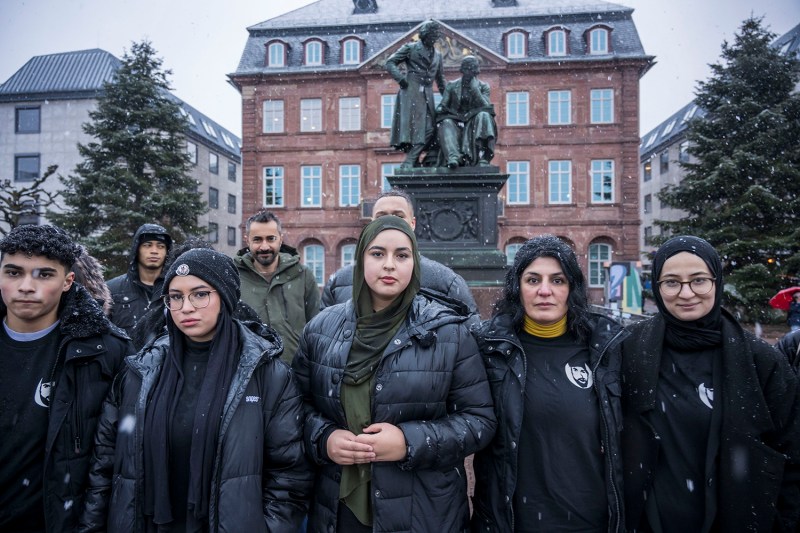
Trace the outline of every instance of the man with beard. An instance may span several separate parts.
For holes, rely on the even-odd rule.
[[[241,300],[256,310],[263,322],[273,327],[282,338],[285,347],[281,358],[290,363],[297,349],[300,334],[305,324],[319,312],[320,294],[313,272],[301,263],[296,250],[283,244],[281,223],[274,214],[261,209],[247,220],[246,229],[247,248],[242,249],[234,259],[240,274],[241,284]]]
[[[163,281],[163,266],[173,241],[165,228],[157,224],[143,224],[134,234],[129,259],[129,267],[127,273],[114,278],[107,283],[113,302],[110,318],[112,322],[127,332],[130,337],[135,323],[149,310],[152,299],[160,297]]]

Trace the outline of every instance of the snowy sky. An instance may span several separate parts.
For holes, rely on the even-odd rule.
[[[227,81],[226,75],[235,71],[247,38],[247,27],[308,4],[313,0],[227,0],[223,2],[183,0],[0,0],[0,82],[4,82],[32,56],[94,48],[100,48],[121,57],[132,41],[150,40],[167,68],[172,70],[171,83],[175,94],[238,135],[241,131],[240,95]],[[731,39],[743,20],[751,15],[762,16],[770,30],[779,35],[800,24],[800,0],[620,0],[615,2],[635,8],[633,16],[646,53],[656,56],[657,63],[641,80],[641,134],[646,133],[692,99],[696,81],[709,75],[708,64],[718,61],[722,40]]]

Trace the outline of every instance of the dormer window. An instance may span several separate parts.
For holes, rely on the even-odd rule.
[[[323,43],[318,40],[308,40],[304,45],[304,63],[306,66],[323,65]]]
[[[562,28],[553,28],[546,32],[546,54],[549,56],[563,56],[567,55],[567,37],[568,33],[566,29]]]
[[[609,37],[610,29],[605,27],[596,27],[588,31],[588,36],[589,54],[607,54],[610,52]]]
[[[350,37],[343,40],[341,44],[342,53],[341,58],[341,63],[345,65],[356,65],[361,63],[361,53],[363,44],[362,40],[354,37]]]
[[[527,56],[527,33],[519,30],[514,30],[505,35],[506,55],[509,58],[523,58]]]
[[[273,41],[268,43],[267,44],[267,67],[273,68],[286,66],[286,61],[287,49],[286,44],[280,41]]]

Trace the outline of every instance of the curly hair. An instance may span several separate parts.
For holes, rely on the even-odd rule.
[[[82,251],[79,245],[73,242],[65,231],[53,225],[23,225],[13,228],[0,242],[0,260],[7,254],[21,253],[30,256],[34,255],[47,257],[49,259],[57,261],[69,272]]]
[[[558,261],[569,284],[569,295],[567,301],[567,328],[580,340],[585,340],[590,332],[588,321],[589,306],[586,282],[573,249],[561,239],[552,235],[542,235],[527,240],[516,253],[513,265],[507,271],[503,296],[496,303],[495,315],[502,314],[510,314],[515,329],[520,329],[525,313],[521,298],[520,278],[525,269],[535,260],[541,257],[550,257]]]

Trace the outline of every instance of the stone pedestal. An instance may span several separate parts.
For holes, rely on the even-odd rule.
[[[492,297],[504,281],[506,262],[505,254],[498,250],[498,235],[497,220],[499,212],[498,193],[508,178],[508,174],[501,174],[497,166],[478,166],[453,169],[434,167],[405,170],[397,169],[393,175],[387,177],[390,184],[408,193],[413,200],[416,219],[416,233],[421,253],[429,258],[445,264],[464,277],[479,300],[494,301],[494,297],[479,298],[476,289],[492,287]],[[485,315],[483,308],[480,314]]]

